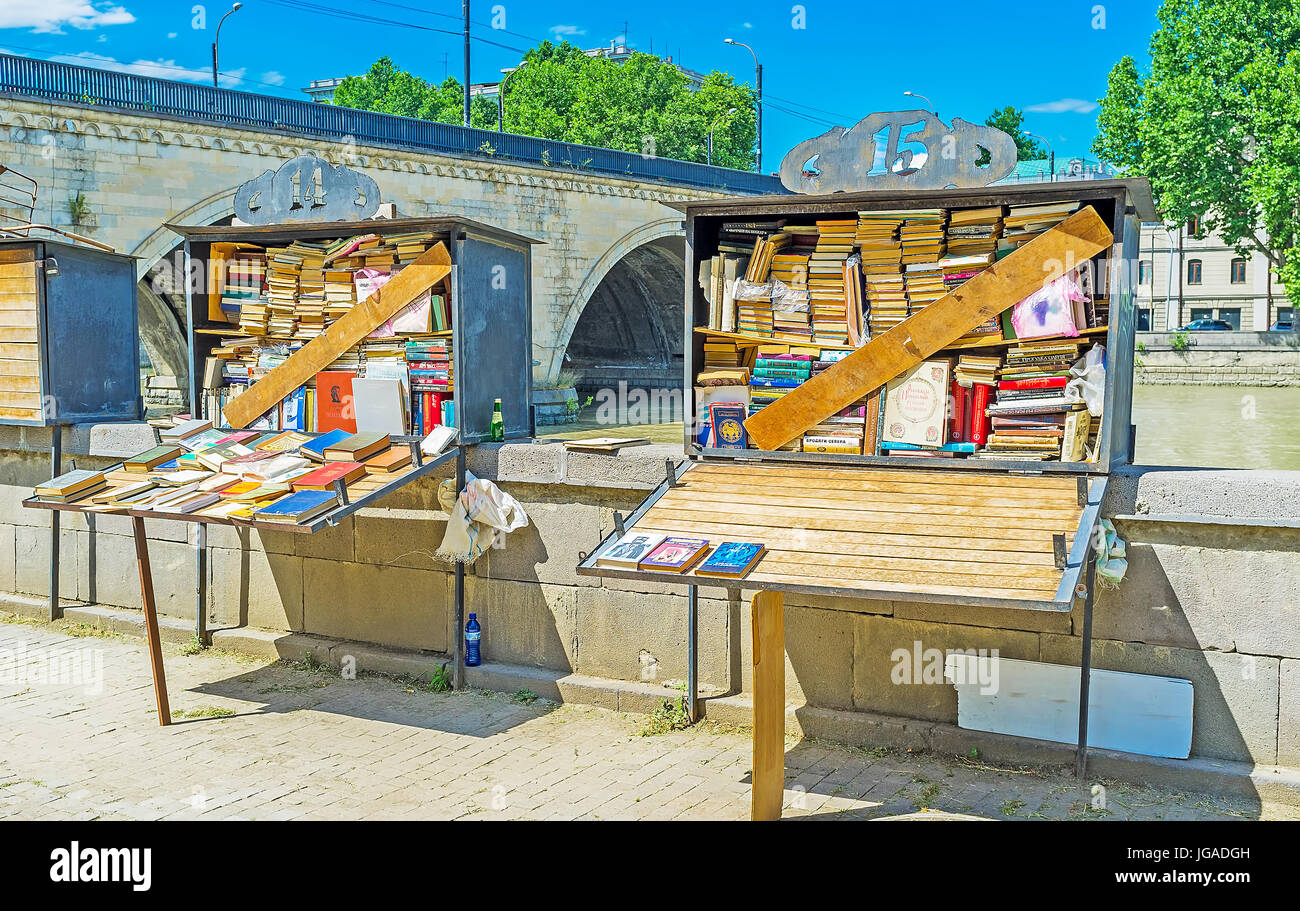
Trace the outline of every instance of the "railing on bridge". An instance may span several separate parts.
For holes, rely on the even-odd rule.
[[[458,155],[486,156],[548,167],[743,193],[785,193],[777,178],[751,172],[402,117],[112,71],[0,54],[0,92],[89,106],[158,114],[196,121],[253,128],[297,135],[326,137]]]

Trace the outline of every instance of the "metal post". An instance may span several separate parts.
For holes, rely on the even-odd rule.
[[[199,643],[203,646],[207,646],[207,626],[206,607],[208,586],[207,581],[207,524],[199,521],[196,525],[196,570],[197,574],[195,635]]]
[[[761,64],[756,64],[756,171],[763,174],[762,157],[762,104],[763,68]]]
[[[460,691],[464,686],[465,675],[464,632],[464,593],[465,567],[463,562],[458,560],[455,567],[455,579],[454,610],[455,614],[453,688]],[[456,463],[456,490],[458,497],[466,482],[466,462],[464,446],[458,443]]]
[[[471,127],[471,102],[470,79],[471,64],[470,13],[470,0],[463,0],[464,33],[464,93],[463,97],[464,113],[464,126]]]
[[[51,509],[51,526],[49,574],[50,582],[49,620],[53,621],[62,618],[59,593],[60,571],[60,511]],[[62,472],[61,444],[62,426],[55,423],[52,427],[51,477],[58,477]]]
[[[1096,564],[1096,554],[1089,549],[1085,576],[1084,611],[1082,641],[1080,680],[1078,739],[1076,753],[1075,777],[1081,778],[1086,774],[1089,710],[1090,668],[1091,664],[1092,627]]]
[[[698,699],[698,587],[692,584],[688,589],[688,655],[686,697],[688,718],[692,724],[699,720]]]

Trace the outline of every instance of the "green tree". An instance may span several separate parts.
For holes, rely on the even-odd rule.
[[[1049,153],[1041,144],[1032,138],[1024,135],[1023,131],[1024,113],[1011,105],[996,110],[985,120],[985,124],[1005,132],[1014,139],[1017,149],[1017,160],[1022,161],[1047,159]],[[986,150],[977,161],[977,165],[987,165],[992,158]]]
[[[333,103],[341,106],[433,121],[458,124],[463,122],[463,84],[451,76],[439,85],[429,83],[406,71],[399,69],[388,56],[378,59],[364,75],[346,77],[335,90]],[[495,128],[497,121],[496,103],[491,99],[476,96],[471,102],[471,124],[480,128]]]
[[[1216,232],[1243,255],[1260,251],[1287,286],[1300,287],[1297,227],[1300,223],[1300,9],[1293,0],[1165,0],[1158,13],[1159,28],[1150,41],[1151,70],[1143,77],[1134,58],[1124,57],[1110,72],[1106,96],[1102,100],[1094,152],[1125,171],[1148,176],[1161,214],[1176,224],[1199,214],[1205,231]]]

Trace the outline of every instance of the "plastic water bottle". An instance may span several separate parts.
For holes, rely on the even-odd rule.
[[[465,666],[479,666],[481,662],[480,650],[481,634],[481,628],[476,618],[476,613],[470,613],[465,629]]]

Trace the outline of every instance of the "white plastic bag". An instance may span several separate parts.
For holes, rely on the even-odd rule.
[[[1085,402],[1090,413],[1094,417],[1102,415],[1104,405],[1106,372],[1105,365],[1105,349],[1103,345],[1096,344],[1070,368],[1071,377],[1064,391],[1068,400]]]
[[[444,539],[438,551],[439,556],[470,564],[510,532],[527,525],[530,520],[520,504],[490,481],[467,476],[466,487],[457,497],[454,493],[454,480],[446,481],[439,485],[438,497],[441,505],[450,512]]]

